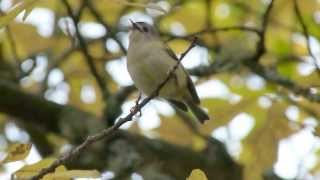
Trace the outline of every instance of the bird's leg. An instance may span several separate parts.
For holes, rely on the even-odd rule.
[[[136,108],[137,107],[142,97],[142,93],[140,91],[139,93],[138,98],[135,103]],[[141,108],[138,113],[138,116],[141,117],[142,115]]]
[[[135,102],[135,106],[130,109],[131,113],[132,112],[136,109],[134,108],[137,108],[140,101],[142,97],[142,93],[140,91],[137,99]],[[140,117],[142,116],[142,114],[141,109],[139,110],[137,115]]]

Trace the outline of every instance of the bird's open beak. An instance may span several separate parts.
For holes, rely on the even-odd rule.
[[[132,25],[132,29],[133,29],[137,30],[141,32],[141,30],[138,24],[133,21],[130,19],[129,19]]]

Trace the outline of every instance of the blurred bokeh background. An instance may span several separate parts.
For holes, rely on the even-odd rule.
[[[96,169],[102,173],[103,179],[185,179],[192,169],[201,168],[210,179],[243,179],[247,180],[268,179],[320,179],[320,143],[319,139],[320,101],[320,0],[314,0],[164,0],[142,1],[98,0],[35,0],[0,30],[0,159],[4,158],[10,145],[16,143],[33,143],[31,151],[25,160],[0,165],[0,179],[9,179],[11,174],[27,164],[31,164],[49,157],[55,157],[82,142],[85,137],[111,125],[120,117],[126,115],[134,105],[138,94],[126,70],[126,54],[130,23],[129,19],[148,22],[158,28],[161,38],[179,55],[188,47],[193,36],[199,37],[198,45],[189,52],[182,63],[191,74],[204,107],[212,119],[204,124],[198,124],[190,114],[182,112],[162,100],[153,100],[143,108],[141,117],[135,117],[134,121],[126,123],[117,134],[92,146],[82,155],[65,166],[69,168]],[[0,11],[3,17],[16,5],[32,1],[0,0]]]

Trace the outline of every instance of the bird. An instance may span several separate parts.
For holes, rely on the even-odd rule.
[[[167,77],[170,71],[177,64],[179,60],[175,54],[160,38],[158,31],[152,25],[145,22],[135,22],[130,20],[132,25],[130,29],[129,40],[129,45],[127,55],[127,69],[135,85],[141,93],[150,96]],[[210,119],[208,115],[200,106],[200,100],[189,74],[184,68],[182,64],[179,65],[172,76],[160,90],[158,94],[158,97],[165,99],[178,108],[184,111],[190,110],[201,124]]]

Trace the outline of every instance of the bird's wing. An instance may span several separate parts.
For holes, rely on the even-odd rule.
[[[200,104],[200,100],[198,96],[194,85],[188,73],[184,68],[182,65],[181,66],[183,70],[186,74],[187,80],[187,87],[190,93],[190,94],[192,97],[193,102],[197,104]],[[179,59],[171,49],[166,45],[165,46],[165,50],[168,54],[173,59],[176,61],[179,61]]]
[[[172,104],[179,108],[180,109],[184,111],[188,111],[188,109],[186,105],[182,102],[171,99],[167,100]]]

